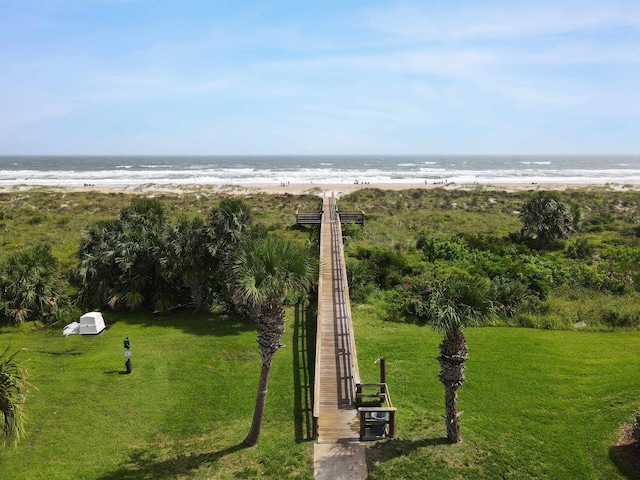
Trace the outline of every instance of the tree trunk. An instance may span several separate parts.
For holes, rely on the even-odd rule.
[[[205,307],[204,294],[204,286],[202,281],[195,280],[191,280],[188,282],[188,287],[190,291],[191,298],[193,302],[195,311],[198,312],[204,311]]]
[[[460,440],[460,434],[458,418],[457,399],[457,389],[461,386],[465,379],[464,374],[465,362],[468,358],[468,349],[464,335],[461,329],[446,333],[440,347],[441,354],[438,358],[441,366],[441,371],[439,377],[445,388],[445,399],[446,417],[447,437],[453,443],[458,443]]]
[[[457,398],[457,389],[450,388],[445,385],[445,397],[446,419],[447,436],[450,442],[457,443],[460,441],[460,431],[458,419]]]
[[[261,350],[262,362],[262,367],[258,391],[252,424],[249,432],[243,443],[248,446],[253,446],[258,443],[263,415],[266,403],[267,389],[272,358],[275,353],[281,346],[280,341],[285,329],[285,313],[284,309],[277,299],[275,299],[262,306],[258,315],[258,343]]]
[[[246,446],[253,446],[258,443],[261,427],[266,401],[268,384],[271,364],[271,357],[265,362],[263,361],[256,402],[252,423],[249,432],[243,442]]]

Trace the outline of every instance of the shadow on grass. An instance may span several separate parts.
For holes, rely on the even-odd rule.
[[[182,454],[165,460],[159,461],[153,456],[149,456],[143,451],[135,451],[130,457],[128,464],[115,471],[100,477],[97,480],[149,480],[173,478],[180,476],[186,475],[206,464],[213,464],[223,457],[241,450],[248,447],[241,443],[219,451],[189,455]]]
[[[609,457],[616,466],[622,475],[629,479],[640,479],[640,447],[633,444],[627,444],[623,445],[616,445],[609,448]]]
[[[83,352],[73,351],[52,351],[36,350],[32,350],[33,352],[41,354],[55,356],[55,357],[68,356],[77,356],[82,355]]]
[[[389,439],[377,443],[366,450],[367,454],[367,466],[370,474],[374,474],[378,472],[378,465],[398,457],[407,456],[412,452],[421,448],[438,446],[443,445],[451,445],[450,441],[445,437],[437,437],[435,438],[417,440],[395,439]]]
[[[243,320],[238,317],[222,314],[197,314],[186,312],[181,312],[165,316],[157,316],[144,312],[127,313],[121,312],[111,312],[104,314],[109,324],[120,323],[152,327],[166,327],[179,329],[188,334],[203,336],[231,336],[256,330],[256,324],[249,320]]]
[[[314,300],[302,309],[300,304],[296,304],[293,331],[293,369],[294,391],[294,410],[295,438],[298,443],[313,440],[312,414],[313,416],[312,385],[315,363],[315,321],[317,309],[317,304]]]
[[[119,370],[113,370],[109,371],[106,371],[102,373],[107,374],[113,375],[115,374],[124,375],[129,374],[125,371]]]

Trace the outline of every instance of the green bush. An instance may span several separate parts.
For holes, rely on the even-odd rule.
[[[595,252],[595,246],[590,243],[587,239],[581,238],[572,243],[568,245],[566,250],[568,258],[579,259],[588,259],[592,257]]]
[[[371,292],[375,289],[373,272],[370,271],[366,261],[350,258],[346,258],[346,266],[347,278],[349,289],[350,301],[357,303],[364,303]]]
[[[611,309],[603,312],[602,317],[602,322],[613,328],[635,328],[640,327],[640,310],[633,311],[618,309],[615,310]]]
[[[422,324],[426,322],[430,305],[430,299],[434,284],[434,278],[428,275],[406,278],[390,292],[387,297],[388,310],[390,318],[397,321]]]
[[[58,263],[51,253],[51,248],[47,245],[38,245],[18,252],[6,258],[0,266],[0,323],[21,323],[33,320],[37,320],[47,323],[53,323],[59,319],[62,313],[58,310],[68,303],[58,279]]]
[[[411,272],[411,268],[407,259],[401,251],[393,250],[386,250],[376,246],[370,248],[368,247],[360,246],[353,255],[355,258],[364,262],[367,273],[371,278],[375,285],[383,289],[388,289],[400,283],[405,275]]]
[[[443,241],[434,239],[419,238],[416,244],[416,248],[422,251],[426,261],[433,262],[437,260],[446,260],[450,261],[459,260],[472,260],[473,253],[472,253],[463,239],[459,238],[455,238]]]
[[[43,223],[44,219],[43,217],[39,216],[35,216],[31,218],[26,222],[30,225],[37,225]]]
[[[493,301],[496,309],[496,313],[508,317],[512,317],[522,310],[526,311],[533,310],[533,306],[541,301],[536,295],[532,294],[526,286],[521,282],[517,280],[504,277],[497,277],[492,280],[489,292],[491,300]]]

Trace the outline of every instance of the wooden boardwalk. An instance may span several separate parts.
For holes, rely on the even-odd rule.
[[[367,475],[364,447],[359,440],[359,426],[358,413],[355,404],[355,385],[360,382],[355,343],[352,332],[352,323],[343,250],[341,224],[336,211],[335,198],[324,196],[321,230],[321,271],[319,284],[318,329],[316,352],[316,371],[314,391],[314,415],[317,421],[318,444],[314,447],[314,475],[316,479],[364,479]]]

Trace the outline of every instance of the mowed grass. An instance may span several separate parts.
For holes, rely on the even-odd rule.
[[[254,325],[219,316],[177,315],[165,318],[133,314],[104,314],[112,325],[98,337],[62,337],[59,329],[30,331],[6,329],[0,335],[0,347],[27,348],[20,356],[38,390],[30,392],[27,407],[30,418],[27,435],[17,447],[4,450],[0,462],[0,479],[155,479],[312,478],[313,442],[309,440],[308,368],[313,345],[294,310],[288,310],[286,346],[275,355],[261,440],[256,448],[243,448],[240,444],[250,426],[260,366]],[[437,377],[439,336],[428,327],[385,322],[376,317],[374,306],[354,307],[354,318],[362,381],[378,381],[377,356],[387,356],[387,378],[397,412],[397,438],[366,445],[371,479],[490,478],[616,479],[625,478],[609,455],[621,425],[630,421],[640,401],[640,332],[601,333],[504,328],[467,329],[470,356],[466,372],[468,380],[459,391],[463,442],[457,446],[445,443],[443,388]],[[133,353],[133,374],[124,374],[123,337],[130,336]]]
[[[26,348],[18,357],[29,370],[29,379],[39,389],[29,392],[27,407],[29,418],[27,434],[16,448],[7,448],[0,458],[0,478],[19,480],[89,479],[262,478],[312,478],[312,442],[305,441],[299,416],[294,415],[295,402],[293,348],[284,348],[275,356],[260,445],[254,448],[244,448],[240,445],[250,426],[261,365],[254,325],[222,317],[178,315],[163,319],[150,316],[104,314],[112,325],[98,337],[73,336],[63,338],[59,329],[0,334],[0,349],[10,344],[11,350]],[[131,339],[133,373],[125,374],[123,341],[126,335]],[[291,345],[294,328],[289,328],[284,343]]]
[[[465,412],[461,417],[462,444],[450,445],[445,441],[444,408],[444,389],[437,376],[440,337],[428,327],[384,322],[376,318],[372,307],[354,308],[360,370],[363,382],[378,381],[379,367],[373,362],[380,356],[387,357],[387,380],[397,412],[397,438],[368,446],[369,476],[376,479],[508,478],[593,479],[625,478],[613,459],[612,448],[617,441],[622,424],[631,422],[640,402],[640,332],[603,333],[505,328],[470,328],[466,332],[470,353],[466,371],[467,381],[459,390],[459,409]]]

